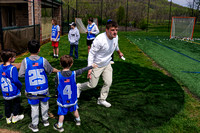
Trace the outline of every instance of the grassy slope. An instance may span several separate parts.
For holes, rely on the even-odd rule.
[[[114,73],[113,74],[113,84],[109,96],[107,100],[112,103],[112,108],[105,108],[97,105],[96,101],[99,95],[100,89],[103,83],[102,79],[95,89],[82,92],[79,102],[80,109],[79,110],[82,122],[81,127],[77,128],[73,120],[73,116],[69,113],[65,118],[64,128],[66,132],[141,132],[196,132],[200,131],[198,124],[200,115],[198,111],[199,103],[189,95],[184,92],[174,79],[165,75],[159,70],[152,66],[151,60],[145,56],[138,48],[138,47],[126,39],[126,33],[120,33],[119,43],[122,52],[124,53],[126,60],[125,62],[121,60],[115,54],[115,63],[113,66]],[[30,132],[27,126],[31,121],[30,116],[30,108],[25,97],[22,95],[22,102],[25,119],[14,125],[5,125],[5,119],[0,121],[0,127],[15,130],[20,130],[23,132]],[[82,35],[79,47],[79,51],[80,59],[74,61],[74,64],[71,70],[82,68],[87,65],[87,47],[85,43],[85,35]],[[40,56],[44,56],[54,67],[61,69],[58,60],[52,58],[52,49],[50,42],[41,47]],[[55,99],[50,99],[50,108],[49,110],[56,118],[50,118],[49,120],[51,125],[47,128],[44,128],[42,124],[39,124],[40,132],[53,132],[52,124],[57,121],[57,108]],[[69,53],[69,45],[67,41],[67,36],[63,36],[60,42],[60,53],[61,55]],[[54,83],[53,79],[56,74],[49,75],[50,94],[54,94]],[[87,81],[86,77],[86,73],[77,78],[77,82],[83,82]],[[2,104],[0,104],[0,112],[3,113],[3,99],[1,97],[0,101]],[[25,55],[16,59],[16,62],[20,62],[24,57],[29,55]],[[24,80],[20,79],[22,82],[24,87]],[[22,90],[24,90],[23,86]]]

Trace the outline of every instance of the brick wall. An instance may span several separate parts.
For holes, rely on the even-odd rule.
[[[28,14],[27,10],[28,10],[27,4],[18,4],[15,11],[17,12],[15,12],[16,18],[16,26],[24,26],[28,25]]]

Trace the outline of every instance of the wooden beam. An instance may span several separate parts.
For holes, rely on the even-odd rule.
[[[0,3],[4,4],[11,3],[27,3],[27,1],[21,0],[0,0]]]

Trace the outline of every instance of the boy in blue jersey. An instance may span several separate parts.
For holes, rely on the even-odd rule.
[[[71,66],[72,68],[73,63],[73,59],[71,56],[67,55],[63,55],[60,59],[60,63],[63,68],[64,69],[60,72],[58,72],[55,78],[55,81],[56,93],[58,96],[57,100],[58,110],[59,119],[58,123],[54,124],[54,129],[60,131],[58,132],[63,132],[64,130],[63,126],[64,116],[65,115],[69,112],[73,112],[74,113],[76,125],[80,126],[80,119],[78,111],[78,107],[77,102],[78,102],[77,97],[77,93],[76,78],[77,76],[82,74],[83,72],[91,69],[98,66],[95,64],[94,64],[91,66],[86,67],[75,71],[70,71]]]
[[[59,47],[60,33],[60,27],[61,26],[57,25],[57,21],[54,19],[52,19],[52,33],[50,37],[51,42],[52,40],[53,52],[53,56],[54,58],[58,58],[59,50],[58,45]]]
[[[31,55],[30,56],[23,59],[19,72],[19,77],[25,77],[25,84],[26,86],[25,93],[30,93],[34,95],[40,94],[44,94],[45,95],[49,93],[48,90],[48,81],[46,73],[50,74],[50,73],[54,72],[58,72],[58,70],[52,67],[46,59],[42,57],[38,56],[38,54],[40,50],[40,44],[38,41],[34,40],[28,42],[28,49]],[[39,131],[38,127],[39,121],[39,103],[41,106],[42,121],[44,126],[49,126],[48,117],[48,112],[49,106],[48,102],[49,98],[48,97],[44,98],[38,98],[38,99],[34,97],[34,99],[30,98],[28,98],[28,102],[31,106],[31,111],[32,123],[30,123],[28,127],[34,132],[38,132]]]
[[[1,90],[3,95],[5,106],[5,112],[6,120],[7,124],[14,123],[15,123],[18,121],[23,119],[24,117],[24,115],[19,115],[20,107],[20,103],[21,89],[22,85],[20,81],[18,79],[18,72],[16,67],[11,64],[12,63],[16,60],[15,59],[16,54],[13,52],[9,50],[3,50],[1,53],[1,58],[4,64],[0,65],[0,74],[1,86]]]

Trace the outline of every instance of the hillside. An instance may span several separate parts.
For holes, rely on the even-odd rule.
[[[87,18],[90,17],[94,17],[98,18],[99,22],[105,24],[105,23],[107,19],[111,19],[115,20],[121,25],[125,25],[127,20],[129,24],[139,28],[146,23],[148,14],[148,4],[149,0],[128,0],[128,9],[127,6],[127,1],[125,0],[106,0],[108,1],[103,0],[103,4],[101,0],[78,0],[77,3],[73,0],[69,0],[70,10],[70,16],[73,21],[74,17],[78,17],[82,18],[83,22],[87,24]],[[149,15],[150,21],[151,23],[155,22],[156,23],[162,23],[169,19],[170,3],[168,0],[150,0],[149,11]],[[191,10],[188,8],[172,3],[171,12],[171,16],[191,16]],[[64,12],[67,12],[67,6],[68,0],[63,0],[66,6],[63,7],[65,7]],[[128,15],[126,15],[127,9],[128,11]]]

